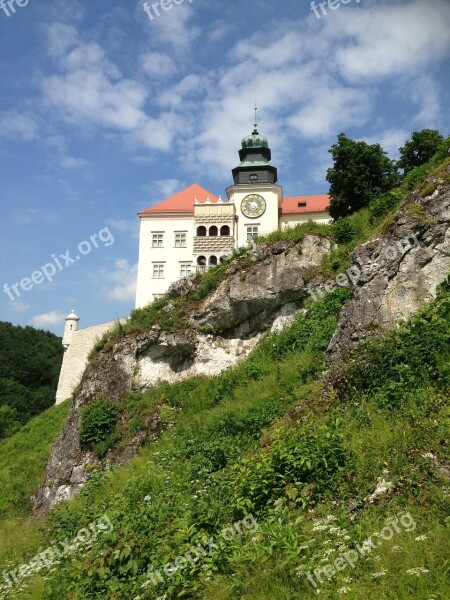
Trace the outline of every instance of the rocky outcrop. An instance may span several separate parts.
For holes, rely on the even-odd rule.
[[[423,305],[434,297],[438,286],[445,280],[450,268],[450,187],[444,178],[428,180],[427,185],[436,188],[432,194],[423,198],[418,190],[404,203],[396,217],[383,236],[360,246],[354,250],[349,276],[353,283],[353,297],[343,308],[338,326],[327,351],[329,365],[335,368],[352,353],[359,342],[395,327],[398,320],[407,319]]]
[[[230,266],[226,278],[213,293],[188,310],[186,316],[193,328],[171,333],[164,331],[157,325],[144,333],[123,336],[110,350],[102,350],[88,366],[79,385],[75,391],[68,420],[53,449],[48,463],[46,480],[35,496],[37,513],[45,513],[58,501],[71,497],[77,493],[89,476],[89,472],[98,461],[94,454],[81,450],[78,439],[81,408],[103,394],[114,402],[133,391],[142,391],[162,381],[174,382],[197,375],[216,375],[249,354],[260,338],[272,329],[279,330],[289,323],[293,315],[302,308],[304,299],[308,296],[306,279],[311,269],[320,265],[324,254],[330,250],[332,244],[325,238],[309,235],[299,244],[284,242],[257,247],[243,267]],[[169,295],[172,299],[185,295],[196,287],[192,280],[184,280],[171,288]],[[114,461],[122,461],[134,455],[140,442],[139,438]],[[155,431],[158,427],[158,419],[156,414],[149,427]],[[111,458],[107,454],[105,464]]]
[[[103,394],[114,401],[133,391],[142,391],[162,380],[173,382],[197,375],[215,375],[249,354],[259,339],[269,331],[284,327],[296,312],[303,309],[304,300],[322,280],[313,270],[321,264],[324,254],[331,250],[331,242],[325,238],[309,235],[299,244],[284,242],[257,247],[254,253],[243,262],[232,262],[225,278],[211,294],[192,304],[185,314],[191,328],[173,333],[165,332],[158,325],[143,333],[123,336],[112,348],[102,350],[88,366],[74,396],[69,418],[53,449],[48,465],[46,481],[36,494],[37,512],[46,512],[59,500],[73,496],[85,482],[95,457],[81,450],[78,439],[81,408]],[[398,319],[406,319],[436,294],[437,287],[446,277],[450,267],[450,188],[447,177],[428,182],[426,189],[434,188],[429,195],[415,193],[402,206],[396,218],[380,237],[360,246],[353,252],[350,270],[336,282],[343,286],[348,278],[352,283],[353,295],[342,311],[337,329],[327,351],[331,374],[359,342],[395,326]],[[196,281],[185,280],[171,287],[169,297],[173,300],[196,290]],[[117,460],[124,460],[133,455],[140,442],[138,437]],[[157,431],[160,421],[156,413],[148,425],[150,431]],[[324,288],[330,289],[337,284],[329,282]]]

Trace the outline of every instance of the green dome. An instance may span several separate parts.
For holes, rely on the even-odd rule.
[[[244,137],[241,142],[243,149],[248,148],[268,148],[268,140],[266,136],[259,134],[256,130],[252,134]]]

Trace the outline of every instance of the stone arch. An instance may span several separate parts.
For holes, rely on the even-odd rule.
[[[212,237],[217,237],[218,235],[218,227],[214,225],[209,228],[209,236]]]
[[[200,237],[205,237],[207,234],[207,230],[205,226],[199,226],[197,229],[197,236]]]
[[[220,229],[220,236],[230,236],[230,227],[227,225],[223,225]]]

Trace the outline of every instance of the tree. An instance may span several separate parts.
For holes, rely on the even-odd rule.
[[[54,403],[56,388],[61,364],[63,349],[60,338],[48,332],[37,330],[32,327],[18,327],[6,322],[0,322],[0,439],[12,433],[16,428],[18,424],[23,425],[32,417],[40,413]]]
[[[411,137],[412,139],[407,141],[403,147],[399,148],[400,158],[397,165],[404,170],[405,175],[414,168],[422,165],[429,161],[437,151],[444,138],[437,130],[424,129],[418,132],[413,132]]]
[[[345,216],[368,205],[375,196],[391,189],[398,181],[398,175],[396,166],[379,144],[370,145],[363,141],[355,141],[349,138],[342,132],[338,137],[338,143],[333,145],[329,151],[333,158],[333,167],[327,170],[327,180],[330,184],[330,194],[332,198],[329,207],[330,216],[335,219]]]

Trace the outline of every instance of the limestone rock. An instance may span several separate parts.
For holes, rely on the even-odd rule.
[[[444,281],[450,269],[450,186],[439,185],[433,196],[423,198],[415,191],[413,197],[404,203],[396,218],[383,236],[356,248],[352,256],[352,268],[355,275],[352,298],[343,308],[338,326],[327,350],[328,365],[336,367],[345,356],[352,353],[357,343],[394,327],[399,319],[406,320],[424,304],[435,296],[438,285]]]

